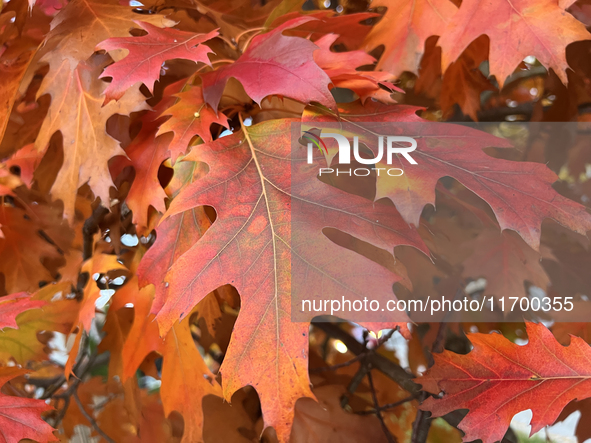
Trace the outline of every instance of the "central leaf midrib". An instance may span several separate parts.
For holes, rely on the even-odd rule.
[[[266,186],[266,178],[263,173],[260,165],[252,142],[248,133],[247,128],[244,124],[241,113],[239,116],[240,122],[253,159],[254,160],[261,183],[261,191],[264,198],[272,237],[273,253],[274,287],[275,314],[276,330],[276,358],[275,362],[276,372],[276,380],[279,380],[280,376],[279,371],[279,344],[280,340],[279,327],[279,317],[278,294],[277,281],[278,283],[277,264],[277,253],[276,236],[270,209]],[[277,395],[280,396],[279,388],[279,384],[277,384]]]

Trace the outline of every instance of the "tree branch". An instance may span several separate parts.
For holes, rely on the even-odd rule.
[[[377,395],[375,389],[371,372],[371,369],[367,373],[368,380],[372,397],[373,403],[374,401],[375,414],[379,420],[382,427],[383,431],[386,436],[388,443],[397,443],[397,439],[390,431],[387,426],[385,422],[377,399]]]
[[[81,412],[98,434],[109,443],[115,443],[115,441],[108,436],[98,425],[98,424],[90,414],[86,411],[81,402],[76,391],[74,391],[72,395]]]
[[[414,376],[406,371],[401,367],[380,354],[369,352],[367,358],[372,367],[380,371],[390,378],[411,394],[418,394],[420,390],[419,385],[415,384],[412,380]],[[327,322],[316,322],[312,325],[322,330],[328,335],[343,342],[352,353],[358,356],[368,351],[363,344],[359,342],[336,324]]]
[[[83,260],[85,261],[91,258],[93,254],[94,244],[94,240],[93,236],[98,232],[99,225],[105,216],[110,210],[100,204],[94,210],[91,216],[85,220],[82,230],[83,236]]]

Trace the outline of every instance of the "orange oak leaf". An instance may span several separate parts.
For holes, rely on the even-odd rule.
[[[464,262],[463,276],[475,279],[482,277],[486,278],[487,282],[485,294],[500,297],[518,297],[525,296],[525,280],[543,289],[547,287],[549,280],[540,262],[541,258],[539,254],[530,247],[517,235],[511,231],[505,231],[500,233],[495,229],[487,229],[468,245],[474,251]],[[511,307],[506,305],[504,310],[509,311]]]
[[[25,311],[38,308],[43,306],[47,303],[42,300],[33,300],[29,294],[25,293],[18,293],[9,295],[0,298],[0,330],[8,327],[16,329],[18,328],[16,320],[17,316]]]
[[[133,323],[129,331],[122,334],[110,327],[114,340],[118,342],[115,347],[111,346],[111,353],[116,352],[115,360],[121,363],[121,371],[113,372],[120,376],[124,382],[130,379],[150,352],[157,352],[163,356],[162,379],[161,393],[164,409],[168,416],[174,409],[183,415],[185,423],[183,441],[194,442],[202,441],[201,437],[203,416],[202,400],[205,395],[221,395],[221,390],[197,349],[191,334],[189,320],[176,324],[165,338],[160,337],[157,324],[154,320],[154,315],[150,313],[154,289],[151,285],[138,290],[137,279],[134,278],[115,294],[109,313],[119,308],[118,312],[129,310],[120,308],[123,304],[127,305],[132,304],[134,313]],[[121,348],[119,341],[122,335],[127,335]]]
[[[318,402],[308,399],[303,399],[297,403],[293,429],[289,439],[293,443],[336,443],[346,441],[361,443],[383,443],[388,441],[379,425],[376,417],[365,417],[346,412],[341,406],[339,400],[345,393],[345,388],[339,385],[324,385],[313,390]]]
[[[140,365],[152,351],[162,353],[163,339],[151,310],[159,310],[154,301],[154,294],[162,304],[168,295],[168,286],[164,280],[169,267],[197,241],[212,224],[203,207],[197,207],[171,217],[160,224],[156,229],[160,241],[149,249],[140,262],[137,271],[137,275],[142,288],[138,288],[138,280],[134,278],[115,294],[114,303],[120,307],[127,303],[133,303],[135,314],[133,324],[123,346],[123,380],[133,376]],[[207,168],[203,163],[185,161],[175,163],[173,179],[165,190],[170,197],[177,195],[179,190],[192,183],[205,175]],[[154,286],[148,284],[154,282]]]
[[[64,367],[64,375],[67,381],[71,375],[75,375],[73,371],[74,366],[78,358],[79,353],[81,346],[82,339],[85,333],[82,323],[77,326],[77,330],[73,343],[69,351],[68,358]],[[74,331],[76,328],[73,328]]]
[[[79,317],[81,323],[86,331],[90,331],[91,323],[95,316],[96,309],[95,305],[97,300],[101,295],[101,290],[97,284],[95,278],[110,271],[117,270],[126,270],[127,268],[119,262],[116,255],[106,254],[96,252],[93,257],[85,262],[82,266],[82,272],[87,272],[89,275],[89,281],[84,289],[84,298],[81,304]]]
[[[241,308],[229,348],[222,365],[224,397],[229,400],[235,391],[246,385],[253,385],[259,394],[266,426],[273,426],[282,440],[288,438],[296,399],[311,396],[307,371],[308,324],[291,320],[290,272],[308,272],[310,277],[300,291],[309,295],[318,284],[328,291],[336,291],[347,298],[362,297],[362,293],[393,298],[392,285],[399,277],[368,259],[330,241],[322,232],[323,227],[334,227],[392,253],[394,246],[404,244],[426,251],[415,230],[409,227],[390,206],[374,205],[371,201],[348,194],[317,181],[315,167],[291,158],[291,125],[299,120],[274,120],[257,125],[207,144],[197,146],[187,155],[186,160],[208,163],[210,171],[205,177],[187,186],[174,199],[161,225],[172,223],[173,218],[202,205],[212,205],[218,214],[216,220],[195,245],[175,260],[162,281],[158,279],[159,273],[144,273],[144,278],[157,285],[165,286],[166,291],[158,290],[154,308],[161,332],[166,333],[179,318],[185,318],[197,303],[213,290],[225,284],[232,284],[241,295]],[[170,236],[157,237],[154,255],[146,254],[147,266],[167,269],[169,260],[157,260],[158,255],[175,253]],[[292,237],[290,225],[295,206],[302,216],[296,222],[306,233]],[[292,183],[291,166],[300,168],[296,184]],[[344,261],[323,262],[323,257],[340,256]],[[240,195],[240,205],[234,205],[228,195]],[[344,213],[338,207],[339,201],[348,208]],[[293,271],[295,262],[300,271]]]
[[[427,38],[433,35],[441,35],[446,28],[447,24],[458,10],[450,0],[418,0],[410,2],[405,0],[380,0],[372,3],[372,7],[386,7],[387,10],[382,20],[375,25],[367,37],[364,44],[367,50],[371,50],[383,44],[385,49],[378,63],[377,68],[393,73],[396,77],[405,71],[417,73]]]
[[[30,218],[25,211],[19,208],[1,204],[0,209],[0,228],[3,234],[0,240],[0,255],[11,258],[0,261],[0,272],[4,275],[6,291],[10,292],[25,291],[34,291],[39,288],[39,282],[53,280],[52,275],[42,262],[43,258],[52,258],[56,259],[60,257],[58,249],[39,234],[41,227],[37,221]]]
[[[202,442],[203,417],[202,400],[206,395],[221,395],[221,389],[214,376],[208,368],[198,350],[191,335],[189,317],[183,321],[175,324],[168,333],[165,339],[162,352],[163,358],[161,396],[165,412],[167,416],[174,410],[178,411],[184,417],[184,430],[182,443]]]
[[[165,212],[166,208],[164,200],[167,196],[158,179],[158,172],[161,164],[169,155],[170,135],[157,136],[160,121],[149,121],[144,118],[142,128],[125,151],[135,170],[135,176],[126,200],[129,207],[133,212],[133,222],[137,224],[137,231],[140,235],[150,231],[149,226],[148,213],[150,206],[160,212]]]
[[[318,39],[315,43],[319,48],[314,54],[314,59],[329,77],[335,87],[350,89],[358,95],[363,103],[370,97],[385,103],[392,103],[396,102],[391,97],[391,92],[395,90],[401,92],[403,91],[389,81],[393,79],[393,75],[387,72],[377,71],[358,71],[357,69],[365,65],[371,65],[375,64],[375,58],[365,52],[360,50],[344,52],[334,52],[330,49],[337,39],[339,35],[329,34]]]
[[[200,87],[194,86],[187,90],[174,95],[178,100],[170,107],[161,113],[164,115],[171,115],[171,118],[161,125],[158,131],[158,135],[166,133],[170,131],[174,132],[174,137],[170,144],[171,159],[174,164],[179,155],[184,155],[193,137],[197,135],[205,142],[211,142],[212,138],[210,130],[211,125],[215,123],[229,129],[228,119],[222,112],[216,113],[203,99],[202,91]]]
[[[161,27],[174,26],[174,22],[158,14],[144,15],[140,16],[134,12],[132,7],[117,0],[73,0],[65,5],[51,23],[51,29],[46,38],[46,45],[41,54],[45,54],[51,51],[58,51],[63,58],[71,61],[71,69],[75,68],[77,63],[87,60],[95,51],[98,44],[110,38],[119,37],[126,37],[130,35],[130,30],[136,27],[135,20],[141,17],[143,21]]]
[[[103,328],[105,335],[98,347],[98,352],[110,352],[110,356],[108,368],[109,377],[121,379],[123,384],[126,384],[122,379],[123,368],[125,356],[122,351],[125,339],[131,328],[135,314],[135,310],[130,307],[119,309],[111,309],[113,305],[110,305]]]
[[[208,54],[213,52],[207,46],[202,44],[218,35],[217,31],[213,31],[207,34],[197,34],[170,28],[163,29],[145,22],[135,22],[147,32],[146,36],[136,37],[112,38],[100,43],[96,48],[111,51],[125,49],[129,51],[128,55],[106,68],[99,78],[111,77],[112,81],[104,92],[106,97],[105,103],[113,99],[119,100],[123,96],[127,89],[140,81],[147,86],[150,92],[153,92],[154,84],[159,77],[162,64],[166,61],[174,59],[182,59],[209,64]]]
[[[83,407],[86,412],[93,413],[92,408],[94,404],[93,399],[99,396],[107,396],[112,395],[118,391],[114,386],[116,383],[110,379],[106,384],[102,376],[95,376],[80,384],[77,390],[78,396]],[[81,412],[81,410],[76,402],[72,402],[68,408],[62,422],[62,426],[65,436],[70,438],[74,436],[75,432],[74,428],[80,423],[84,417]]]
[[[330,79],[314,61],[313,53],[318,47],[311,42],[302,38],[282,35],[283,31],[294,28],[313,19],[308,17],[301,17],[287,22],[267,33],[254,37],[249,47],[236,62],[202,75],[203,95],[206,103],[216,110],[228,80],[233,77],[241,82],[247,94],[259,105],[264,98],[270,95],[282,95],[304,103],[317,102],[331,108],[335,108],[335,102],[328,88]]]
[[[158,312],[167,299],[170,292],[165,278],[169,268],[200,239],[211,225],[211,221],[203,207],[199,206],[170,217],[162,221],[156,229],[158,241],[146,252],[139,265],[137,272],[139,282],[142,287],[152,283],[155,287],[155,299],[152,308],[152,312]],[[175,163],[175,173],[171,184],[174,190],[169,196],[176,196],[180,190],[203,177],[207,171],[204,164],[185,161]]]
[[[318,20],[313,20],[303,23],[296,28],[289,31],[289,34],[297,35],[315,41],[322,36],[328,34],[335,34],[339,36],[335,43],[342,43],[349,49],[357,49],[362,45],[362,41],[372,28],[368,23],[373,19],[380,16],[380,14],[369,12],[356,13],[341,15],[336,13],[332,10],[323,10],[321,11],[313,11],[305,15]],[[297,11],[293,11],[286,14],[281,15],[272,20],[271,28],[277,27],[282,24],[301,16],[303,12]]]
[[[53,433],[54,429],[41,418],[41,414],[52,409],[54,409],[43,400],[40,400],[11,396],[0,393],[0,439],[0,443],[17,443],[24,439],[32,439],[40,443],[59,440]],[[0,370],[0,386],[3,386],[11,380],[30,371],[13,367],[2,367]]]
[[[533,55],[547,68],[552,68],[564,84],[567,82],[566,70],[568,66],[565,53],[566,46],[575,41],[591,39],[591,34],[586,30],[584,25],[559,6],[557,0],[510,0],[492,1],[469,0],[463,1],[458,12],[452,17],[438,42],[442,49],[442,62],[444,71],[467,48],[469,44],[482,34],[488,35],[490,40],[489,68],[491,75],[495,75],[501,88],[507,78],[525,57]]]
[[[488,147],[510,147],[509,141],[470,128],[444,123],[427,123],[415,114],[418,108],[410,106],[390,106],[369,102],[364,108],[356,104],[339,106],[340,117],[350,122],[356,128],[355,135],[371,149],[377,149],[376,133],[385,135],[391,133],[393,123],[404,122],[403,127],[412,132],[417,141],[417,149],[412,153],[417,165],[410,165],[406,159],[400,157],[392,164],[404,170],[404,186],[400,186],[400,180],[383,175],[377,177],[376,200],[386,197],[391,199],[404,219],[418,227],[422,210],[426,204],[435,204],[435,186],[440,178],[446,176],[453,177],[488,203],[493,210],[502,229],[511,229],[517,231],[529,246],[538,251],[539,246],[542,220],[549,218],[582,235],[591,229],[591,216],[582,205],[560,195],[551,186],[559,178],[544,164],[493,159],[481,149]],[[315,108],[308,108],[302,118],[308,127],[327,122],[337,122],[337,117],[333,114],[320,112]],[[368,121],[374,122],[372,133],[355,124]],[[385,169],[390,167],[383,158],[377,165]],[[337,153],[336,147],[329,150],[329,159]]]
[[[4,135],[13,106],[18,96],[18,92],[21,81],[35,52],[29,48],[21,48],[18,46],[21,50],[16,53],[13,51],[4,51],[0,56],[0,75],[6,82],[0,90],[0,141]]]
[[[463,113],[471,117],[474,121],[478,121],[477,114],[481,107],[481,93],[488,90],[495,90],[493,86],[479,69],[480,64],[487,59],[488,42],[483,35],[469,45],[459,58],[449,66],[444,75],[441,90],[440,103],[444,116],[449,117],[453,112],[453,108],[454,104],[458,104]]]
[[[200,0],[198,6],[200,14],[207,14],[208,20],[216,24],[220,29],[222,34],[231,39],[236,38],[244,31],[263,26],[266,19],[276,6],[280,4],[281,0],[273,0],[263,3],[253,3],[249,0],[238,0],[230,2],[221,2],[217,0]],[[181,0],[180,3],[184,3],[192,9],[197,5],[191,0]],[[178,0],[174,3],[178,5]]]
[[[97,420],[102,430],[117,443],[172,443],[180,441],[171,435],[171,426],[165,416],[159,394],[148,394],[145,390],[133,389],[128,389],[121,394],[107,403],[104,407],[99,410]]]
[[[53,134],[57,131],[61,132],[63,139],[64,162],[51,190],[53,196],[64,202],[64,216],[71,220],[74,215],[75,194],[71,191],[87,183],[95,194],[99,197],[105,206],[109,206],[109,188],[113,185],[108,168],[108,161],[111,157],[125,154],[117,141],[106,132],[106,122],[114,114],[127,114],[147,108],[138,86],[130,88],[123,99],[103,106],[103,94],[106,84],[96,78],[110,58],[105,55],[96,55],[85,63],[80,63],[72,72],[69,59],[63,59],[59,68],[53,69],[47,74],[39,91],[38,96],[48,93],[52,95],[52,102],[34,146],[39,150],[45,150]],[[58,53],[52,53],[52,57],[62,58]]]
[[[428,398],[420,408],[431,411],[434,416],[440,416],[457,409],[469,409],[468,413],[458,426],[465,432],[464,441],[482,439],[484,443],[492,443],[502,439],[514,415],[520,411],[532,409],[531,434],[554,422],[564,407],[574,399],[582,400],[591,396],[591,373],[588,362],[591,357],[591,347],[580,338],[572,337],[570,346],[565,347],[558,343],[550,331],[544,325],[527,322],[526,327],[529,341],[524,347],[514,344],[497,333],[489,334],[468,334],[474,348],[468,355],[459,355],[447,350],[440,354],[434,354],[435,365],[416,381],[426,390],[435,394],[444,393],[442,399]]]
[[[110,309],[119,309],[123,306],[129,304],[133,305],[134,316],[132,325],[125,339],[121,350],[122,362],[122,367],[121,376],[123,383],[134,375],[146,357],[153,351],[161,353],[162,344],[163,340],[160,336],[157,323],[154,320],[154,315],[149,313],[151,308],[154,295],[154,287],[150,285],[143,288],[138,288],[138,279],[135,277],[126,283],[124,287],[118,290],[114,296]]]

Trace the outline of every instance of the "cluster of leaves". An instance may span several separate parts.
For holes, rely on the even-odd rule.
[[[581,410],[580,440],[591,436],[587,422],[591,412],[591,328],[556,312],[551,331],[540,323],[506,322],[467,324],[344,323],[291,321],[290,268],[294,256],[310,265],[311,283],[326,275],[355,293],[393,292],[413,298],[529,296],[536,288],[549,297],[573,297],[578,313],[588,309],[591,217],[589,213],[591,147],[579,133],[542,125],[519,131],[496,127],[497,135],[511,136],[516,148],[494,136],[447,124],[425,127],[415,154],[418,165],[405,171],[404,183],[374,176],[367,192],[348,193],[346,181],[328,184],[317,180],[311,168],[291,178],[291,129],[293,123],[373,122],[386,128],[393,122],[460,121],[586,121],[591,88],[590,39],[591,12],[586,0],[414,0],[283,1],[203,0],[10,0],[0,4],[0,380],[0,442],[36,441],[177,442],[362,442],[511,441],[510,421],[517,412],[532,409],[532,433]],[[291,205],[311,217],[299,222],[305,235],[291,237]],[[315,266],[318,256],[359,258],[352,273],[337,260]],[[409,361],[400,361],[391,345],[394,335],[404,338]],[[354,210],[338,211],[342,201]]]

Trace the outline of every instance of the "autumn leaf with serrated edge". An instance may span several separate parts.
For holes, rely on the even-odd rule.
[[[106,68],[99,78],[109,77],[113,79],[104,92],[106,97],[105,102],[115,99],[119,99],[125,94],[126,90],[140,81],[147,86],[150,92],[153,92],[154,83],[159,77],[162,64],[167,60],[182,59],[209,64],[208,54],[213,52],[207,46],[202,44],[218,35],[217,30],[206,34],[199,34],[173,29],[164,30],[145,22],[135,22],[147,32],[146,36],[133,37],[112,38],[100,43],[96,48],[111,51],[125,49],[129,51],[128,55]]]
[[[307,288],[320,284],[349,298],[371,293],[376,297],[392,298],[392,284],[398,277],[375,263],[330,241],[322,232],[323,226],[331,226],[360,238],[392,253],[394,245],[406,244],[427,252],[416,231],[403,222],[391,207],[375,207],[370,201],[343,192],[315,180],[317,172],[312,165],[296,162],[302,169],[294,176],[295,184],[287,172],[291,167],[291,125],[298,120],[280,120],[255,125],[235,134],[194,148],[185,160],[206,162],[211,170],[205,177],[186,187],[173,201],[162,223],[196,206],[211,205],[217,210],[218,218],[196,243],[173,263],[166,276],[167,288],[155,302],[154,312],[162,334],[166,333],[179,318],[184,318],[205,295],[224,284],[231,283],[241,294],[242,306],[233,337],[222,366],[224,395],[229,400],[236,390],[246,385],[253,385],[260,396],[266,426],[273,426],[284,440],[289,433],[295,402],[299,397],[311,397],[307,372],[307,323],[292,322],[289,280],[295,262],[301,273],[308,265],[311,278],[306,281]],[[298,212],[305,215],[298,220],[305,228],[306,235],[292,236],[290,232],[291,217]],[[161,253],[168,247],[157,239],[154,254]],[[341,256],[342,261],[325,263],[322,257]],[[235,205],[226,195],[240,195],[241,205]],[[393,327],[399,323],[387,323],[381,327]],[[152,261],[150,249],[145,258]],[[339,200],[347,209],[339,208]],[[162,282],[150,281],[159,287]]]
[[[502,439],[514,415],[524,410],[531,409],[533,416],[531,422],[531,435],[555,421],[564,407],[574,399],[582,400],[591,396],[591,369],[589,365],[591,349],[585,341],[577,337],[571,337],[570,345],[565,347],[558,343],[552,334],[544,325],[526,322],[528,343],[522,347],[497,334],[468,334],[474,349],[464,356],[447,350],[440,354],[432,354],[436,364],[421,377],[415,379],[426,391],[436,394],[443,392],[442,399],[428,398],[420,407],[438,417],[458,409],[469,409],[468,413],[458,427],[465,432],[464,441],[482,439],[484,443],[493,443]]]

